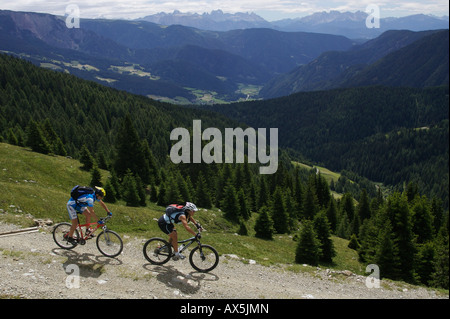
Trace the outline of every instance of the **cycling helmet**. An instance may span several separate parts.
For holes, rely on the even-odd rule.
[[[100,187],[96,186],[95,187],[95,194],[97,194],[101,196],[101,197],[105,197],[106,193],[104,189]]]
[[[186,202],[186,205],[183,207],[187,210],[196,211],[198,211],[198,209],[195,204],[194,204],[190,202]]]

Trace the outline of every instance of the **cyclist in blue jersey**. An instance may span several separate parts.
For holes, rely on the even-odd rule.
[[[198,210],[195,204],[188,202],[183,206],[173,204],[168,206],[164,215],[159,218],[158,223],[161,230],[165,233],[169,235],[169,243],[173,246],[175,253],[174,260],[183,259],[186,257],[178,252],[178,238],[176,229],[174,224],[182,224],[187,231],[197,237],[197,234],[188,224],[189,221],[193,222],[198,229],[202,228],[201,225],[196,222],[193,217],[196,211]]]
[[[83,214],[86,218],[86,223],[90,223],[92,216],[98,223],[102,223],[102,221],[98,219],[94,211],[94,204],[97,200],[109,215],[111,213],[106,205],[102,200],[106,194],[105,189],[95,186],[94,193],[81,195],[76,201],[71,197],[67,203],[67,208],[72,224],[70,229],[67,235],[69,242],[75,242],[72,236],[75,230],[78,225],[78,221],[77,214]],[[89,228],[86,232],[86,235],[90,235],[93,230]]]

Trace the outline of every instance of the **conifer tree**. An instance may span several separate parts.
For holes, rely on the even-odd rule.
[[[393,279],[399,279],[401,271],[401,263],[399,259],[398,248],[395,242],[395,239],[392,232],[393,230],[391,224],[389,220],[387,220],[380,231],[378,238],[378,242],[376,248],[376,252],[374,258],[376,263],[380,269],[380,276]]]
[[[158,199],[158,195],[157,188],[154,181],[152,181],[150,185],[150,201],[156,203]]]
[[[249,219],[251,215],[250,210],[248,206],[246,197],[243,189],[241,188],[238,193],[237,195],[238,197],[238,202],[240,209],[239,215],[245,220],[247,220]]]
[[[277,187],[275,190],[272,201],[270,207],[270,211],[274,226],[275,231],[279,234],[283,234],[288,232],[288,216],[286,211],[285,206],[283,195],[280,187]]]
[[[265,177],[264,176],[260,176],[260,180],[259,187],[257,202],[257,210],[261,210],[260,209],[268,204],[268,197],[269,197],[268,193],[268,189]]]
[[[31,147],[32,151],[44,154],[46,154],[50,153],[51,149],[49,144],[41,130],[38,125],[34,120],[31,120],[28,127],[27,142],[27,146]]]
[[[426,197],[427,196],[416,196],[412,203],[413,204],[412,211],[412,219],[413,231],[416,236],[416,241],[418,244],[422,244],[433,239],[433,222],[431,212],[431,208]]]
[[[123,195],[122,197],[124,201],[125,201],[127,206],[137,207],[140,206],[140,199],[135,178],[130,170],[127,170],[127,172],[124,177],[122,184]]]
[[[314,218],[314,230],[317,235],[320,244],[319,245],[321,252],[319,260],[324,262],[331,263],[334,256],[336,256],[336,253],[333,242],[331,238],[331,232],[329,223],[324,210],[320,210]]]
[[[137,192],[139,199],[139,205],[143,207],[147,206],[146,201],[146,193],[145,188],[141,179],[139,175],[137,175],[136,177],[135,175],[135,180],[137,191]]]
[[[270,217],[265,206],[264,206],[260,209],[258,217],[255,223],[254,229],[256,233],[255,232],[255,237],[259,238],[264,239],[272,240],[274,231],[273,226],[273,222]]]
[[[209,189],[208,187],[205,179],[202,172],[200,170],[198,177],[197,176],[196,195],[195,200],[197,205],[200,207],[206,208],[208,209],[212,207],[212,202]]]
[[[17,145],[19,144],[18,139],[15,134],[12,128],[11,127],[8,131],[7,140],[9,144],[13,145]]]
[[[86,145],[83,145],[80,156],[80,163],[83,164],[82,169],[85,170],[89,171],[90,170],[94,167],[95,164],[94,159],[91,154]]]
[[[239,220],[239,216],[240,208],[237,195],[236,190],[232,183],[230,181],[225,188],[223,201],[222,202],[221,207],[225,214],[225,218],[229,220],[234,222],[238,222]]]
[[[415,267],[415,271],[417,275],[420,282],[425,285],[430,285],[431,283],[433,273],[435,273],[435,266],[434,262],[435,258],[435,246],[432,241],[428,241],[428,242],[418,245],[418,252],[416,258]]]
[[[317,200],[314,189],[313,187],[309,185],[306,191],[305,196],[303,208],[303,218],[312,220],[314,217],[318,209],[317,202]]]
[[[109,178],[106,182],[104,189],[105,189],[106,195],[104,199],[105,202],[111,203],[115,203],[117,200],[117,196],[116,191],[113,186],[110,179]]]
[[[435,248],[436,246],[435,258],[433,259],[435,271],[432,275],[431,281],[434,286],[443,288],[449,290],[449,240],[448,217],[448,211],[446,217],[447,221],[442,226],[439,231],[436,237],[436,241]]]
[[[401,194],[397,192],[390,196],[388,199],[386,207],[386,213],[391,222],[392,229],[394,236],[394,241],[398,249],[398,257],[400,265],[400,269],[401,279],[407,281],[411,281],[413,277],[414,257],[416,252],[413,240],[412,226],[409,208],[406,194]]]
[[[366,189],[362,189],[357,209],[358,215],[360,219],[361,223],[364,222],[365,219],[370,218],[371,214],[370,209],[370,205],[368,195]]]
[[[330,229],[332,233],[336,233],[337,221],[337,213],[336,202],[334,198],[332,196],[331,198],[326,211],[326,215],[328,220],[330,224]]]
[[[144,156],[143,148],[137,132],[132,122],[131,118],[128,114],[122,122],[117,133],[115,146],[117,151],[116,158],[114,165],[114,168],[119,178],[123,178],[129,168],[134,174],[138,174],[142,178],[146,179],[149,177],[148,168],[148,163],[146,163]]]
[[[248,236],[248,230],[246,226],[245,222],[241,221],[240,224],[238,232],[238,234],[244,236]]]
[[[320,244],[313,227],[313,220],[306,219],[302,222],[303,224],[299,236],[299,240],[296,248],[295,261],[296,263],[314,265],[318,264],[321,252],[320,248]]]
[[[166,206],[169,204],[166,198],[166,182],[163,181],[160,185],[159,188],[157,203],[157,205],[162,206]]]
[[[90,185],[94,187],[96,186],[101,187],[103,186],[103,184],[101,180],[101,173],[97,166],[95,164],[91,172],[91,178]]]

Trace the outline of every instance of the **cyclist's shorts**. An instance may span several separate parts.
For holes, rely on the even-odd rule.
[[[168,224],[165,220],[163,216],[159,218],[158,223],[159,226],[162,231],[166,234],[170,234],[174,229],[174,225],[172,223]]]
[[[77,214],[81,214],[87,207],[85,206],[83,207],[76,205],[75,201],[68,201],[67,205],[67,209],[69,214],[69,218],[72,220],[77,218]]]

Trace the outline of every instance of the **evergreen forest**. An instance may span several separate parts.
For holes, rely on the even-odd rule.
[[[171,147],[170,132],[177,127],[191,128],[194,119],[201,119],[204,127],[226,128],[243,126],[236,120],[209,110],[189,108],[158,102],[82,80],[70,75],[42,69],[22,60],[2,54],[0,58],[0,141],[24,147],[43,154],[69,156],[80,160],[83,169],[92,172],[92,186],[100,184],[99,169],[108,170],[109,176],[105,185],[108,203],[122,200],[129,206],[145,207],[150,200],[163,207],[169,204],[192,201],[202,208],[216,208],[221,210],[228,221],[240,226],[239,233],[246,236],[246,223],[252,215],[256,216],[255,237],[270,241],[276,234],[292,234],[296,249],[295,262],[312,264],[331,264],[336,253],[331,240],[332,235],[347,239],[362,261],[379,265],[382,277],[448,289],[449,242],[448,199],[422,185],[429,182],[415,177],[414,161],[396,169],[393,164],[380,174],[393,175],[404,168],[409,170],[392,183],[397,187],[388,187],[370,182],[361,167],[368,167],[358,159],[365,159],[379,139],[388,139],[378,150],[385,153],[384,146],[393,151],[386,154],[386,160],[394,162],[402,151],[394,152],[395,147],[401,148],[404,143],[415,143],[414,150],[423,144],[425,154],[411,155],[420,157],[437,150],[426,147],[431,141],[448,142],[448,106],[443,115],[447,122],[437,115],[441,101],[448,98],[448,88],[430,89],[422,95],[416,91],[364,88],[339,91],[340,95],[391,94],[399,99],[415,98],[421,119],[434,125],[425,130],[391,130],[389,135],[367,135],[367,140],[355,142],[350,131],[337,137],[349,151],[349,155],[335,160],[353,162],[342,175],[340,181],[331,185],[316,169],[306,169],[299,165],[301,149],[292,147],[296,140],[288,140],[290,131],[280,131],[280,142],[285,148],[280,149],[278,171],[271,175],[259,175],[259,165],[246,162],[242,164],[173,164],[168,156]],[[441,158],[439,154],[428,165],[447,165],[447,184],[438,186],[448,193],[448,146],[447,142],[447,158]],[[287,118],[285,123],[274,122],[265,127],[294,128]],[[324,157],[330,156],[336,146],[332,143],[322,150]],[[391,110],[384,118],[394,120],[393,116],[408,116]],[[261,117],[274,116],[253,108],[253,115]],[[241,116],[238,120],[252,126],[251,121]],[[308,118],[315,123],[322,121],[311,114]],[[309,98],[307,94],[290,97],[294,99]],[[315,143],[305,138],[296,143]],[[323,99],[330,98],[330,93],[322,93]],[[290,103],[272,99],[270,103]],[[305,152],[305,158],[313,158],[310,153]]]

